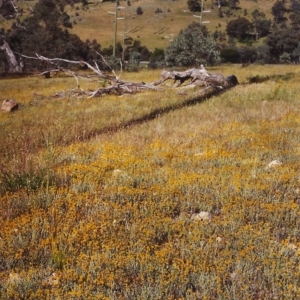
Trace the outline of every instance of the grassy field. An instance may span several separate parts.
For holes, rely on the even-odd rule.
[[[117,39],[122,44],[124,34],[129,37],[135,40],[139,40],[152,51],[156,48],[163,48],[167,47],[172,39],[177,36],[180,30],[187,27],[190,23],[199,21],[199,18],[192,17],[196,13],[188,12],[187,0],[179,0],[175,1],[171,0],[147,0],[131,1],[132,5],[128,6],[126,1],[122,0],[119,5],[125,8],[118,11],[118,17],[125,19],[118,21]],[[77,4],[72,8],[68,5],[65,9],[70,16],[73,27],[70,31],[78,35],[83,41],[96,39],[100,43],[103,48],[113,44],[114,34],[114,15],[109,13],[115,11],[115,4],[111,1],[100,3],[97,1],[90,3],[87,7],[83,9],[81,4]],[[252,21],[251,13],[256,9],[266,14],[267,19],[272,19],[271,13],[271,8],[274,4],[275,0],[240,1],[240,9],[232,11],[232,15],[228,17],[219,18],[219,13],[216,5],[212,4],[212,1],[208,0],[204,1],[204,9],[212,12],[203,14],[203,20],[211,22],[207,26],[212,33],[216,30],[225,32],[228,21],[244,15],[244,10],[248,11],[246,17]],[[29,15],[29,6],[33,7],[36,0],[17,3],[24,10],[24,14],[21,19]],[[13,21],[5,22],[1,20],[0,26],[9,29]],[[142,8],[144,13],[137,16],[136,11],[138,7]],[[154,14],[158,7],[162,10],[162,14]],[[228,10],[227,6],[222,8],[224,13]]]
[[[184,105],[194,91],[179,94],[166,84],[161,92],[148,92],[124,97],[110,96],[92,99],[70,97],[57,99],[52,94],[76,86],[74,80],[69,78],[0,80],[1,99],[13,98],[22,104],[20,110],[10,114],[0,113],[0,299],[290,299],[298,299],[300,295],[299,257],[300,253],[299,208],[300,202],[300,135],[299,66],[275,66],[219,66],[209,71],[237,75],[240,85],[208,100],[189,106]],[[122,75],[123,79],[153,81],[159,77],[159,71],[145,71]],[[146,118],[156,109],[178,105],[176,109],[151,120]],[[125,124],[139,117],[144,117],[146,121],[135,125],[112,130],[116,125]],[[84,83],[83,88],[92,88],[95,84]],[[261,83],[250,83],[254,78]]]

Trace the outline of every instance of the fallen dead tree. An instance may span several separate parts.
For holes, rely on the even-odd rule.
[[[169,79],[174,80],[175,87],[180,87],[183,83],[188,82],[185,86],[193,87],[198,86],[210,87],[214,87],[222,89],[231,87],[237,85],[238,81],[235,75],[230,75],[232,76],[225,77],[221,74],[215,74],[207,72],[203,65],[198,69],[194,68],[181,72],[176,71],[172,71],[163,70],[160,79],[152,83],[155,86],[159,85]]]
[[[83,61],[75,61],[59,58],[49,58],[36,54],[36,57],[31,57],[20,54],[23,57],[29,59],[37,59],[43,62],[49,63],[52,68],[50,68],[46,71],[39,74],[44,76],[49,79],[53,73],[57,73],[62,72],[66,74],[74,77],[77,83],[77,88],[70,90],[66,92],[59,92],[55,95],[63,97],[67,92],[68,94],[72,93],[75,95],[85,95],[91,97],[101,96],[105,94],[116,94],[120,95],[125,94],[130,94],[146,90],[158,90],[158,88],[151,84],[147,84],[143,82],[130,82],[122,80],[112,69],[112,75],[109,75],[102,72],[96,62],[94,62],[94,66],[87,62]],[[108,85],[97,89],[92,91],[86,91],[82,90],[80,86],[79,79],[90,80],[95,77],[98,79],[102,79],[108,83]],[[70,69],[63,67],[58,66],[62,62],[70,64],[83,66],[84,65],[94,73],[92,74],[80,74]],[[104,62],[106,63],[105,59],[101,56]]]
[[[90,98],[100,96],[107,94],[115,94],[120,95],[127,94],[131,94],[147,90],[161,90],[160,85],[169,79],[174,80],[174,88],[201,87],[216,89],[216,92],[236,85],[238,83],[237,78],[233,75],[225,77],[221,74],[214,74],[207,72],[203,66],[198,69],[194,68],[182,72],[174,71],[170,72],[170,71],[163,70],[160,78],[156,81],[151,83],[139,82],[131,82],[122,80],[120,76],[117,76],[113,69],[111,69],[112,74],[106,74],[101,71],[96,61],[94,61],[94,65],[84,61],[75,61],[59,58],[49,58],[36,54],[36,57],[31,57],[19,54],[21,57],[29,59],[37,59],[48,64],[53,68],[49,68],[46,72],[39,73],[49,79],[53,73],[63,72],[75,78],[77,83],[77,88],[66,91],[56,93],[55,96],[59,97],[63,97],[67,95],[85,95]],[[107,86],[102,86],[94,90],[86,91],[80,88],[79,79],[91,80],[94,78],[101,79],[107,83]],[[83,66],[84,65],[94,73],[91,74],[80,74],[70,69],[64,67],[60,67],[60,63],[64,63]],[[104,63],[108,65],[103,57],[98,53],[101,57]],[[187,83],[184,86],[183,83]]]

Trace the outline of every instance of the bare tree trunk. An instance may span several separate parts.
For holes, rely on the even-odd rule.
[[[3,44],[4,45],[0,46],[0,50],[4,52],[6,58],[8,70],[8,72],[13,72],[11,73],[18,72],[22,72],[22,67],[18,62],[15,56],[8,43],[4,40],[3,39]]]

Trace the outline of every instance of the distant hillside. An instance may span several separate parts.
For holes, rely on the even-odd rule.
[[[118,12],[118,17],[123,19],[118,20],[117,27],[117,38],[119,42],[123,43],[124,36],[141,41],[141,44],[146,46],[151,50],[158,48],[165,48],[174,37],[178,34],[180,30],[187,27],[190,23],[200,21],[195,15],[200,15],[200,13],[190,12],[188,8],[187,0],[120,0],[120,6],[121,8]],[[98,1],[90,1],[87,5],[83,6],[81,2],[71,5],[67,5],[66,10],[70,16],[73,27],[70,32],[77,34],[83,41],[96,39],[100,43],[102,47],[107,47],[113,44],[114,34],[114,20],[115,2],[107,1],[102,2]],[[220,11],[218,7],[218,1],[214,0],[204,0],[204,10],[211,12],[203,14],[203,22],[210,22],[205,24],[212,33],[216,31],[226,34],[226,26],[229,21],[241,17],[245,17],[251,22],[253,18],[251,14],[256,9],[265,14],[267,19],[274,20],[270,10],[277,0],[240,0],[236,9],[230,9],[228,6],[222,5],[221,9],[223,17],[220,17]],[[18,2],[18,7],[24,11],[19,18],[21,20],[30,15],[35,4],[39,1],[35,1]],[[9,29],[15,20],[5,20],[0,17],[0,28]],[[144,13],[138,15],[136,10],[140,7]],[[290,1],[286,1],[286,5],[290,6]]]
[[[188,11],[187,0],[141,0],[137,1],[131,1],[131,6],[127,6],[127,1],[121,1],[119,5],[125,8],[118,11],[118,18],[125,18],[118,21],[118,41],[122,42],[124,34],[127,36],[140,41],[151,50],[155,48],[165,48],[169,43],[172,38],[178,34],[180,30],[186,27],[192,22],[199,22],[199,18],[193,17],[200,14]],[[113,43],[114,23],[114,14],[110,13],[115,11],[115,4],[112,2],[92,2],[83,10],[80,4],[75,4],[74,8],[68,7],[68,12],[73,23],[73,27],[72,32],[78,34],[83,40],[90,39],[96,39],[102,46],[107,47]],[[251,13],[256,9],[265,14],[267,19],[272,19],[271,8],[275,2],[274,0],[259,1],[247,0],[241,1],[238,5],[238,9],[231,9],[225,5],[221,7],[224,17],[220,19],[217,1],[205,0],[203,9],[211,11],[203,14],[203,21],[210,21],[206,25],[211,32],[218,31],[225,32],[228,21],[244,16],[251,21],[252,19]],[[142,7],[143,15],[137,15],[137,8]]]

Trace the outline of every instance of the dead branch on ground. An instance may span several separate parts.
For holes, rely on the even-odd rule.
[[[105,64],[110,68],[113,75],[108,75],[101,71],[96,61],[94,61],[94,66],[86,61],[76,61],[60,58],[48,58],[38,54],[37,53],[35,58],[17,53],[23,58],[40,60],[47,63],[53,67],[48,70],[38,74],[50,78],[53,73],[62,72],[75,78],[77,85],[77,89],[72,89],[65,92],[57,92],[54,96],[63,97],[68,93],[76,96],[81,95],[85,95],[89,98],[110,94],[115,94],[119,95],[128,94],[132,94],[147,90],[162,90],[158,86],[169,79],[174,80],[174,87],[178,88],[195,87],[215,88],[216,91],[232,87],[238,83],[237,78],[233,75],[225,77],[221,74],[215,74],[207,72],[203,65],[198,69],[194,68],[182,72],[162,70],[161,76],[157,81],[148,84],[144,82],[130,82],[122,80],[108,64],[101,54],[97,53],[102,59]],[[80,88],[79,79],[85,79],[89,80],[96,76],[98,79],[102,79],[108,83],[108,86],[104,86],[91,91],[85,91]],[[93,72],[93,75],[89,74],[79,74],[76,72],[66,68],[58,66],[60,62],[76,65],[85,66]],[[188,82],[186,85],[182,84]]]

